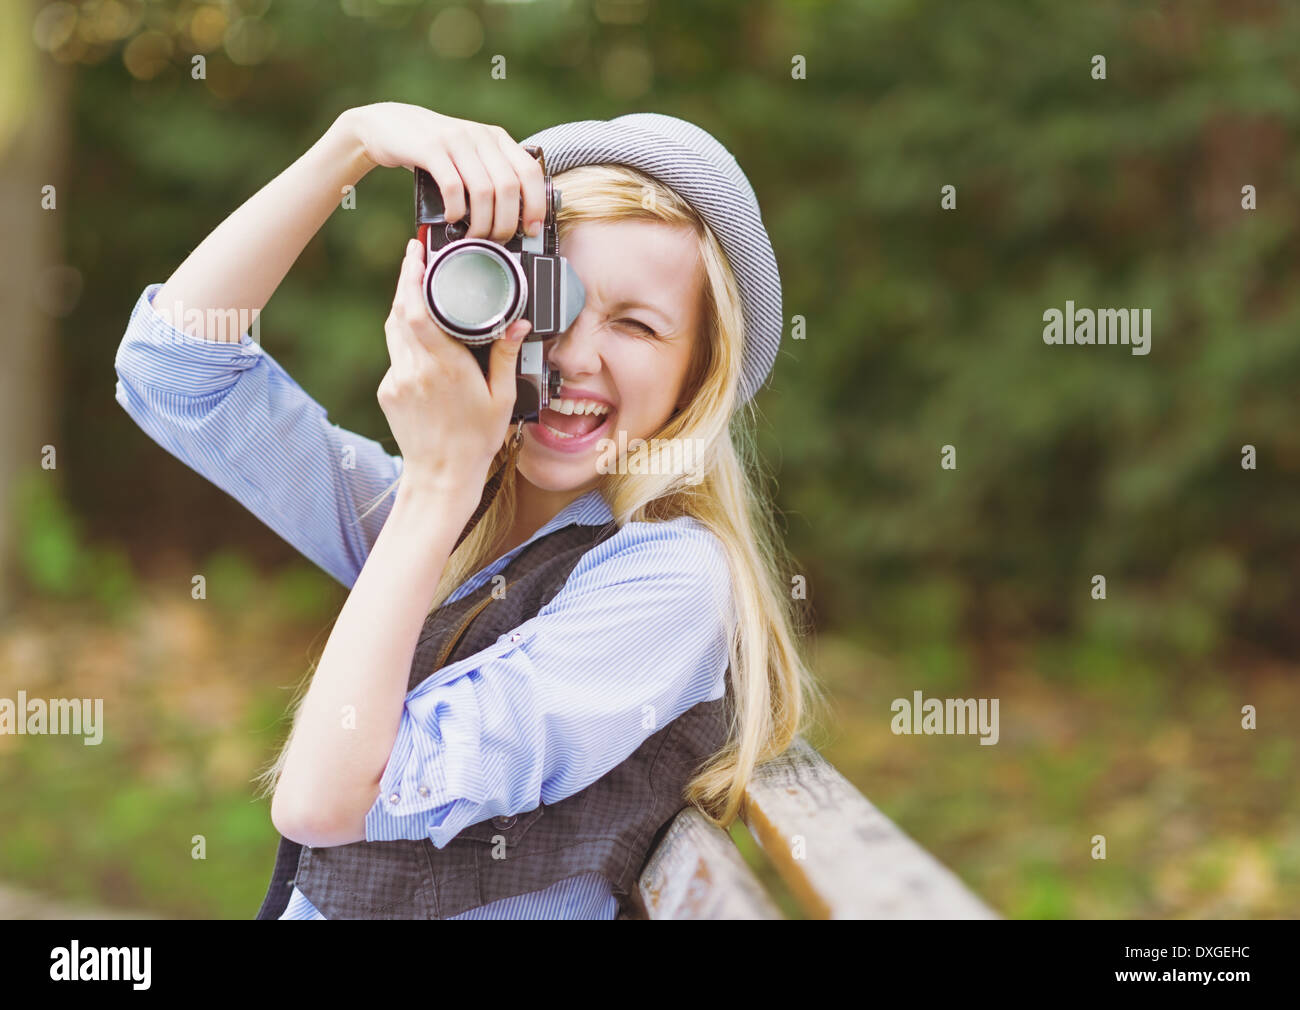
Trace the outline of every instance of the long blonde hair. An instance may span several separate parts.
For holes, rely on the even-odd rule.
[[[734,718],[727,741],[687,785],[685,799],[719,827],[727,827],[740,812],[744,792],[756,766],[779,755],[817,720],[813,711],[825,705],[825,696],[800,654],[810,623],[789,589],[794,572],[780,533],[754,440],[756,412],[751,402],[734,409],[745,334],[741,302],[732,270],[714,234],[693,209],[671,189],[629,166],[602,164],[575,167],[554,177],[564,197],[556,219],[561,239],[574,224],[585,221],[647,220],[694,230],[705,275],[703,324],[687,384],[695,387],[686,405],[637,451],[646,465],[618,467],[631,472],[607,474],[599,488],[620,528],[629,522],[660,522],[683,516],[693,516],[721,540],[730,570],[737,621],[729,649]],[[447,562],[435,593],[433,609],[493,558],[488,555],[515,520],[515,468],[509,467],[491,505]],[[703,449],[692,472],[649,464],[654,440],[687,440]],[[287,739],[274,763],[258,777],[264,795],[273,792],[289,746]],[[292,707],[294,724],[311,678],[308,674]],[[502,445],[491,470],[509,459],[508,445]],[[374,504],[382,502],[400,482],[400,477]]]

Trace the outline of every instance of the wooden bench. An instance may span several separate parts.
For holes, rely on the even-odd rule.
[[[742,819],[772,867],[809,919],[905,918],[999,918],[952,873],[890,821],[801,737],[784,756],[761,767],[747,792]],[[786,919],[726,832],[715,827],[692,807],[677,816],[646,863],[639,884],[640,913],[648,919]]]

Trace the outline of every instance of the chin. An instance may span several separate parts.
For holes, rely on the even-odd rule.
[[[595,485],[596,479],[601,476],[596,469],[594,458],[585,457],[568,462],[548,460],[541,462],[525,446],[522,450],[517,465],[518,472],[532,485],[542,491],[557,493],[571,491]]]

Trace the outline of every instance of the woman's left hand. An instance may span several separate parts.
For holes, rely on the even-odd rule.
[[[516,320],[493,345],[487,378],[467,348],[436,325],[424,302],[421,290],[426,259],[422,245],[414,238],[408,243],[391,311],[384,325],[391,364],[378,388],[378,400],[401,451],[403,462],[402,485],[415,484],[465,497],[471,508],[478,502],[491,462],[506,438],[516,394],[516,363],[521,343],[531,327],[527,320]]]

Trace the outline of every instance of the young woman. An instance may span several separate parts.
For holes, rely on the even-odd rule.
[[[516,356],[529,324],[517,321],[493,347],[490,376],[431,319],[420,294],[425,251],[413,240],[406,249],[385,331],[391,364],[377,394],[400,453],[337,426],[247,333],[221,333],[210,321],[231,307],[258,313],[344,191],[376,166],[424,166],[439,185],[450,221],[470,213],[469,235],[506,242],[520,221],[535,235],[545,210],[540,166],[502,130],[409,105],[382,103],[346,111],[306,154],[216,227],[165,283],[141,294],[116,359],[119,403],[159,444],[237,498],[299,550],[351,588],[275,763],[263,776],[283,842],[262,917],[615,918],[657,834],[686,802],[723,827],[736,817],[754,766],[781,753],[806,726],[819,693],[800,657],[783,548],[753,466],[745,405],[770,369],[781,333],[779,278],[753,193],[735,161],[709,134],[682,120],[648,113],[554,127],[534,136],[564,197],[557,216],[561,246],[587,291],[582,314],[552,345],[549,364],[562,375],[561,399],[520,431],[509,426]],[[692,471],[651,464],[645,450],[611,468],[605,440],[692,440]],[[498,490],[462,541],[490,475],[500,469]]]

